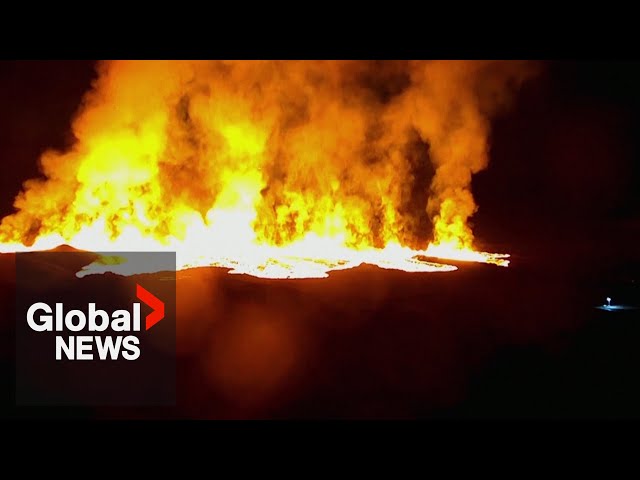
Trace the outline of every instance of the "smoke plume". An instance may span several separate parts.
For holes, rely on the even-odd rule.
[[[347,247],[381,247],[392,241],[415,248],[424,248],[428,242],[472,249],[473,236],[468,221],[477,209],[471,190],[472,175],[487,167],[491,116],[508,105],[521,82],[532,72],[531,65],[521,62],[475,61],[111,61],[98,64],[99,77],[87,94],[71,126],[77,141],[68,152],[49,151],[40,158],[42,178],[27,180],[15,201],[16,212],[0,223],[0,241],[30,245],[40,236],[55,233],[70,242],[97,230],[112,239],[129,235],[161,241],[184,238],[212,227],[216,240],[230,247],[245,240],[272,245],[286,245],[311,233],[321,238],[339,238]]]

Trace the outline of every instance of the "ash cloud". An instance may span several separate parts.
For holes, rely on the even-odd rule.
[[[425,247],[428,241],[453,243],[461,247],[472,247],[473,237],[468,221],[477,209],[471,190],[472,175],[487,167],[491,116],[509,105],[520,84],[536,70],[533,65],[523,62],[469,61],[121,61],[101,63],[93,89],[88,93],[71,126],[77,141],[67,152],[50,151],[40,158],[43,180],[28,180],[15,200],[16,213],[4,218],[0,226],[0,240],[29,244],[42,234],[57,233],[70,240],[84,227],[102,219],[109,236],[116,237],[131,226],[146,236],[182,238],[194,216],[208,223],[214,211],[237,210],[253,212],[252,228],[258,241],[285,245],[312,231],[320,236],[342,235],[349,246],[382,246],[391,240],[413,247]]]

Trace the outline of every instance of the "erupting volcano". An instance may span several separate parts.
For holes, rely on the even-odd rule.
[[[97,78],[72,123],[74,143],[67,151],[48,151],[41,156],[42,177],[26,181],[14,204],[16,211],[0,223],[0,252],[50,249],[63,244],[90,251],[177,251],[178,269],[210,265],[230,268],[232,272],[272,278],[325,277],[329,271],[350,268],[364,263],[412,272],[455,270],[454,266],[427,261],[433,257],[508,265],[507,255],[476,252],[469,220],[477,209],[471,190],[472,175],[487,167],[490,116],[507,106],[512,95],[530,71],[530,64],[518,62],[472,61],[116,61],[99,63]],[[109,265],[94,265],[94,272],[109,270]]]

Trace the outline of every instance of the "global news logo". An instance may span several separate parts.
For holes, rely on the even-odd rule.
[[[55,337],[55,360],[75,360],[80,361],[103,360],[118,360],[120,357],[130,361],[137,360],[141,354],[140,344],[141,324],[141,303],[134,301],[131,310],[119,309],[109,314],[106,310],[98,309],[93,302],[88,304],[87,313],[76,308],[65,312],[64,303],[60,302],[53,307],[45,302],[34,302],[27,310],[27,325],[35,332],[59,332]],[[136,283],[136,297],[154,310],[145,317],[145,332],[165,317],[165,303],[140,285]],[[72,332],[64,336],[64,332]],[[100,333],[94,336],[90,333]]]

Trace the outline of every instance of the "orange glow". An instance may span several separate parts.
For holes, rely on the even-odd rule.
[[[477,209],[471,191],[471,176],[487,166],[489,113],[503,104],[508,87],[525,77],[523,64],[508,62],[420,62],[274,61],[202,62],[186,61],[101,62],[99,79],[87,96],[72,126],[77,142],[68,152],[46,152],[41,159],[42,179],[28,180],[14,202],[17,211],[0,223],[0,252],[50,249],[62,244],[93,251],[177,251],[178,269],[210,265],[229,268],[231,272],[270,278],[326,277],[329,271],[351,268],[363,263],[412,272],[439,272],[455,270],[454,266],[422,260],[426,257],[508,265],[507,256],[474,251],[469,219]],[[91,265],[85,273],[123,269],[117,265]],[[387,93],[380,85],[397,85],[395,92]]]

